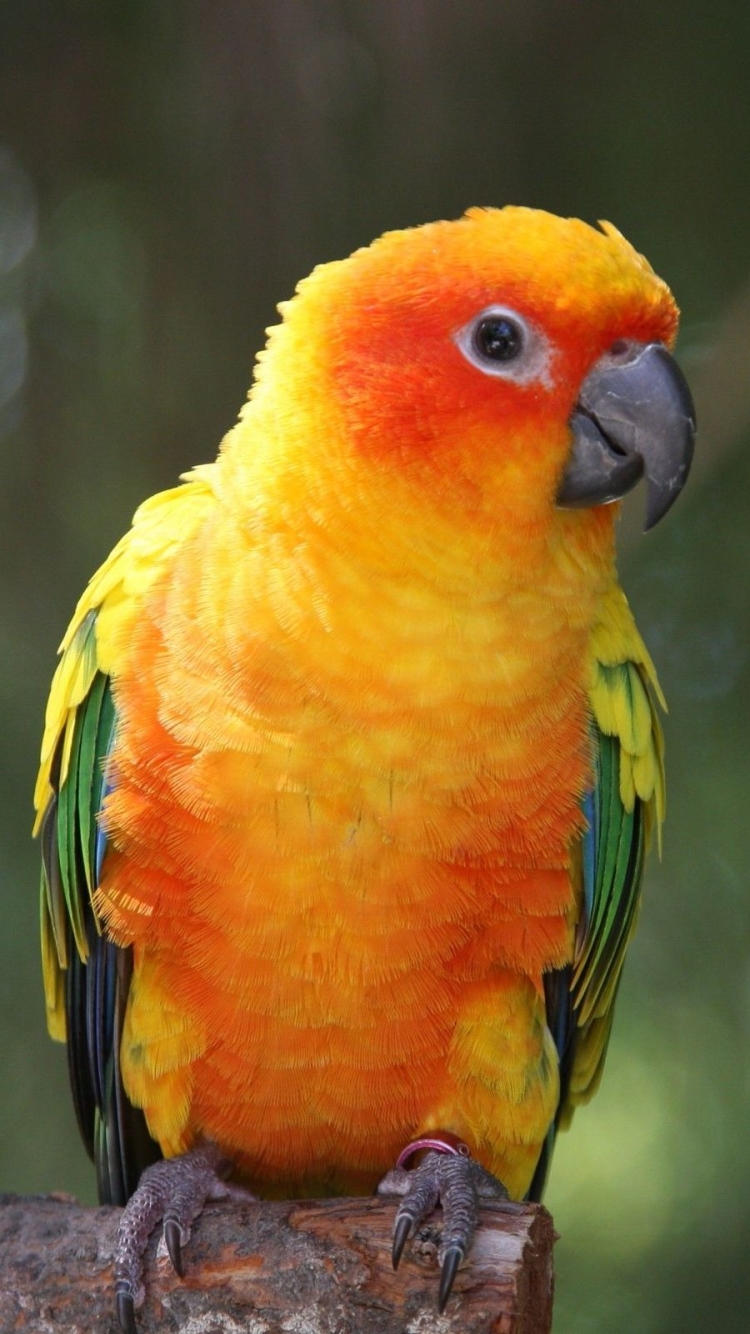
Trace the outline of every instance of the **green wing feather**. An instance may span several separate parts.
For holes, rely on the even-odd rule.
[[[593,785],[582,801],[587,827],[572,856],[579,884],[581,911],[574,964],[545,978],[548,1023],[556,1043],[560,1064],[560,1104],[530,1190],[530,1198],[539,1199],[543,1190],[557,1130],[568,1127],[576,1107],[592,1098],[600,1082],[610,1034],[616,997],[626,953],[637,924],[646,848],[654,830],[659,838],[664,811],[663,737],[657,709],[665,706],[652,663],[620,588],[611,589],[592,639],[591,726],[593,754]]]
[[[106,786],[106,765],[117,723],[108,677],[96,670],[88,692],[75,711],[66,775],[45,812],[42,839],[42,882],[41,903],[43,964],[47,981],[48,1000],[63,1016],[68,1049],[70,1081],[80,1133],[96,1167],[100,1201],[123,1204],[135,1188],[142,1168],[160,1155],[148,1133],[142,1113],[131,1105],[122,1086],[119,1064],[119,1047],[130,976],[130,951],[120,949],[102,935],[92,896],[96,888],[107,841],[97,822]]]
[[[575,962],[570,978],[570,995],[574,1027],[559,1118],[560,1125],[568,1124],[576,1106],[591,1099],[601,1078],[622,967],[637,924],[646,847],[653,827],[660,828],[664,808],[663,737],[657,711],[658,685],[641,639],[631,636],[630,646],[640,660],[614,664],[598,662],[592,695],[595,777],[593,789],[585,808],[589,825],[582,846],[583,913]]]

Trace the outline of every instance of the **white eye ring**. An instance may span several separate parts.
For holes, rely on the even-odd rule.
[[[527,384],[537,381],[547,388],[552,387],[553,379],[551,372],[554,350],[545,335],[534,325],[512,308],[492,305],[483,310],[454,335],[454,341],[465,358],[482,373],[521,384]],[[487,329],[494,324],[500,326],[496,340],[501,357],[495,357],[483,350],[482,341],[487,342]],[[508,338],[507,355],[502,360],[502,345],[504,337]]]

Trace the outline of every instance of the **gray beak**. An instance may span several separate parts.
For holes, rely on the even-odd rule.
[[[680,368],[661,343],[619,342],[593,367],[583,384],[579,398],[570,420],[573,437],[571,453],[556,496],[557,505],[564,508],[590,507],[618,500],[633,488],[645,473],[647,481],[646,531],[650,529],[665,515],[686,483],[693,455],[695,439],[695,411],[690,390]]]

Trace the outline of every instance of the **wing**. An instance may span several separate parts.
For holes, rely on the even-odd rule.
[[[120,948],[103,936],[94,901],[108,844],[99,819],[107,789],[107,763],[118,723],[112,685],[143,600],[178,548],[194,530],[213,500],[207,468],[188,475],[187,484],[153,497],[138,509],[131,529],[92,579],[79,603],[63,643],[49,699],[35,801],[42,854],[41,901],[41,944],[48,1026],[51,1036],[67,1043],[70,1078],[78,1122],[85,1145],[96,1166],[100,1201],[123,1204],[135,1188],[143,1167],[161,1154],[148,1133],[143,1114],[129,1102],[120,1077],[119,1047],[131,972],[130,950]]]
[[[541,1198],[557,1129],[568,1127],[576,1107],[592,1098],[601,1079],[624,958],[637,923],[645,852],[654,829],[659,840],[664,811],[663,737],[657,707],[666,707],[649,654],[643,644],[622,591],[616,586],[608,597],[592,639],[593,667],[591,693],[594,782],[582,801],[587,826],[574,855],[574,869],[579,883],[582,906],[574,964],[545,977],[548,1023],[558,1050],[561,1084],[559,1110],[532,1184],[530,1199]]]

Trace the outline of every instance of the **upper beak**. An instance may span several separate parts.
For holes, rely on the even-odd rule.
[[[695,410],[690,390],[679,366],[661,343],[642,344],[621,342],[597,362],[585,380],[570,421],[573,437],[572,450],[555,499],[560,507],[582,507],[611,503],[630,491],[645,472],[647,480],[647,501],[645,531],[653,527],[671,507],[685,484],[691,464],[695,440]]]

